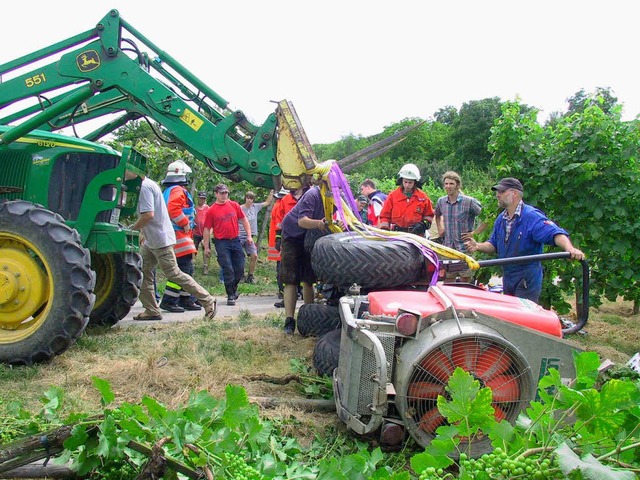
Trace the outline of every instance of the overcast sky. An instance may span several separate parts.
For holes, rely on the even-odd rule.
[[[450,104],[459,109],[464,102],[497,96],[504,100],[518,99],[543,111],[543,119],[555,111],[566,111],[566,99],[581,89],[591,92],[597,87],[610,87],[624,107],[624,119],[634,119],[640,112],[640,82],[638,78],[638,27],[640,4],[635,1],[548,0],[526,1],[479,1],[275,0],[178,1],[116,0],[9,1],[3,3],[0,64],[92,28],[112,8],[118,8],[122,17],[204,81],[236,109],[241,109],[253,122],[262,124],[276,106],[269,101],[292,100],[311,143],[331,143],[348,134],[368,136],[382,131],[384,127],[407,117],[430,118],[439,109]]]

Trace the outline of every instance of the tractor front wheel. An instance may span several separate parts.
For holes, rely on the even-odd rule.
[[[320,337],[325,334],[340,327],[341,321],[338,307],[322,304],[313,303],[311,304],[305,304],[301,306],[298,312],[297,323],[298,330],[301,335],[305,337],[310,336]]]
[[[32,203],[20,200],[0,202],[0,362],[8,364],[27,365],[48,360],[63,352],[73,344],[86,327],[95,298],[93,291],[96,276],[91,269],[89,251],[83,247],[78,233],[67,226],[61,216]]]
[[[138,298],[142,281],[141,257],[138,253],[127,252],[122,254],[115,253],[111,254],[92,254],[92,267],[96,274],[96,286],[95,290],[96,298],[95,304],[90,316],[90,325],[103,326],[112,326],[127,315]]]

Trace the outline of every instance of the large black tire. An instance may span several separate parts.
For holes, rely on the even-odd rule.
[[[112,326],[127,315],[138,298],[142,281],[142,262],[141,257],[138,253],[130,252],[120,254],[116,253],[110,254],[91,254],[92,267],[96,274],[96,286],[95,290],[96,298],[95,304],[90,316],[89,325],[94,326]]]
[[[338,367],[338,362],[340,351],[341,329],[337,329],[327,333],[318,339],[315,346],[313,356],[313,365],[319,375],[333,376],[333,371]]]
[[[305,304],[301,306],[298,312],[297,323],[297,327],[300,334],[305,337],[310,336],[319,337],[339,327],[341,323],[338,307],[329,305],[312,303],[313,304]]]
[[[385,240],[379,241],[367,239],[355,233],[339,233],[326,236],[317,240],[312,252],[312,266],[318,278],[324,282],[337,286],[347,286],[356,283],[365,289],[373,289],[390,288],[408,285],[418,282],[423,274],[425,267],[424,258],[418,248],[406,242]]]
[[[310,229],[305,232],[304,243],[304,248],[307,253],[311,253],[314,246],[317,240],[322,237],[326,236],[330,234],[329,230],[325,229]]]
[[[0,290],[0,362],[8,364],[25,365],[46,361],[63,352],[73,344],[86,327],[95,299],[93,292],[95,284],[95,275],[91,269],[90,253],[82,244],[79,234],[67,226],[60,215],[26,201],[18,200],[0,203]]]

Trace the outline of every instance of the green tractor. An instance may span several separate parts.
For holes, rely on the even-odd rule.
[[[122,226],[121,220],[135,211],[125,203],[135,206],[138,181],[124,182],[125,169],[144,171],[146,160],[129,148],[121,154],[103,145],[41,131],[34,131],[11,143],[9,148],[0,150],[0,245],[0,362],[12,364],[29,364],[47,360],[67,349],[83,331],[88,323],[99,325],[113,325],[127,314],[137,298],[142,277],[137,233]],[[6,132],[8,127],[0,127],[0,133]]]
[[[0,363],[19,365],[45,361],[66,350],[89,324],[111,326],[126,315],[138,297],[141,278],[138,233],[123,226],[123,219],[136,211],[140,179],[125,182],[125,170],[146,174],[146,159],[128,147],[121,154],[97,141],[130,121],[144,118],[156,123],[154,129],[221,175],[233,181],[247,180],[254,185],[271,188],[296,188],[308,179],[307,171],[315,167],[315,157],[291,104],[284,99],[262,125],[251,124],[241,110],[229,110],[228,102],[119,16],[118,10],[112,10],[91,29],[0,66]],[[78,139],[76,128],[85,122],[94,130]]]

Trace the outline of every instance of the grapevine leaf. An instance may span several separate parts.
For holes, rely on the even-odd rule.
[[[201,436],[205,428],[200,424],[188,421],[184,424],[183,433],[184,439],[186,443],[196,443]]]
[[[444,463],[449,462],[447,466],[451,464],[450,460],[448,456],[450,453],[454,452],[459,442],[460,438],[459,436],[454,437],[456,439],[437,436],[436,438],[432,440],[425,450],[426,452],[431,454],[436,457],[442,457],[446,459]],[[445,468],[444,466],[441,468]]]
[[[117,444],[118,436],[115,421],[112,416],[107,416],[99,426],[100,431],[98,435],[99,441],[96,451],[97,455],[104,458],[110,458],[112,450],[115,450]]]
[[[181,450],[184,446],[183,444],[185,443],[184,437],[184,433],[181,428],[177,425],[174,424],[171,431],[171,435],[172,441],[176,448]]]
[[[492,441],[492,445],[495,447],[499,447],[505,450],[509,447],[509,451],[517,451],[522,445],[522,438],[516,433],[516,429],[506,420],[502,420],[501,422],[496,422],[494,426],[488,431],[488,435]]]
[[[81,477],[85,477],[90,472],[97,467],[100,463],[99,457],[93,456],[89,456],[87,449],[83,449],[70,465],[70,468],[76,472]]]
[[[611,468],[600,463],[596,458],[589,454],[585,456],[581,459],[566,443],[562,443],[555,451],[558,457],[558,463],[562,472],[567,476],[573,472],[578,470],[581,474],[581,478],[589,480],[636,480],[636,474],[630,471],[623,471]]]
[[[554,368],[550,368],[545,376],[541,378],[538,385],[540,389],[547,389],[552,388],[556,389],[560,388],[563,384],[562,379],[558,370]]]
[[[454,463],[452,459],[445,455],[433,455],[425,451],[426,452],[419,453],[413,456],[410,461],[411,466],[416,473],[422,473],[427,467],[442,468],[446,468]]]
[[[598,370],[600,363],[600,359],[598,354],[594,352],[582,352],[574,356],[574,360],[576,372],[576,377],[575,384],[577,389],[586,388],[592,388],[598,376]]]
[[[64,396],[64,392],[61,388],[52,386],[44,393],[44,397],[40,400],[43,402],[43,414],[46,419],[51,420],[56,418],[56,413],[62,405]]]
[[[479,382],[475,380],[465,371],[457,367],[451,376],[446,388],[451,396],[450,402],[443,396],[439,396],[437,402],[437,406],[441,414],[451,423],[456,423],[463,419],[468,417],[471,412],[471,402],[476,396],[480,388]]]
[[[455,422],[469,415],[471,406],[470,402],[476,397],[480,388],[479,382],[473,378],[470,374],[459,367],[457,367],[450,378],[446,389],[450,394],[452,398],[452,402],[447,402],[445,398],[440,395],[438,399],[438,406],[440,413],[444,416],[451,422]],[[445,406],[445,411],[439,407],[441,403]]]
[[[92,382],[95,388],[100,392],[101,396],[101,403],[103,406],[108,405],[114,401],[115,396],[108,381],[95,376],[92,377]]]
[[[611,379],[602,386],[601,391],[601,397],[603,405],[605,405],[611,410],[627,409],[640,404],[640,391],[631,381],[625,380]]]
[[[371,456],[368,463],[374,466],[376,465],[384,459],[384,456],[380,448],[381,447],[378,447],[371,452]]]
[[[231,428],[236,428],[244,423],[247,419],[257,415],[255,408],[251,408],[246,391],[243,387],[235,385],[227,385],[226,390],[226,407],[223,416],[224,423]]]
[[[492,405],[493,395],[491,389],[487,388],[482,388],[471,402],[471,411],[469,417],[469,421],[472,425],[476,425],[483,429],[493,425],[495,423],[495,419],[494,415],[495,411]]]
[[[132,437],[140,439],[144,439],[150,431],[142,426],[139,422],[132,418],[124,418],[119,421],[120,429],[125,432]]]
[[[616,407],[617,403],[611,398],[604,397],[604,394],[594,390],[583,391],[585,400],[576,410],[578,417],[586,422],[586,427],[589,432],[599,432],[612,438],[619,432],[621,426],[624,422],[627,415],[623,412],[617,411]],[[604,400],[608,400],[615,403],[611,406]],[[623,395],[622,390],[619,394]],[[627,392],[627,400],[629,397]],[[623,397],[622,401],[626,401]]]
[[[85,425],[76,425],[72,427],[71,434],[64,442],[63,445],[66,449],[72,451],[85,444],[88,437],[87,430]]]
[[[215,419],[219,416],[216,411],[220,404],[219,400],[214,398],[208,391],[200,391],[190,395],[187,407],[184,412],[184,416],[190,419],[191,421],[208,423],[206,420],[210,421]]]
[[[160,403],[156,400],[151,397],[145,395],[142,399],[141,403],[146,407],[148,412],[151,417],[157,420],[162,420],[166,415],[167,411],[165,407]]]

